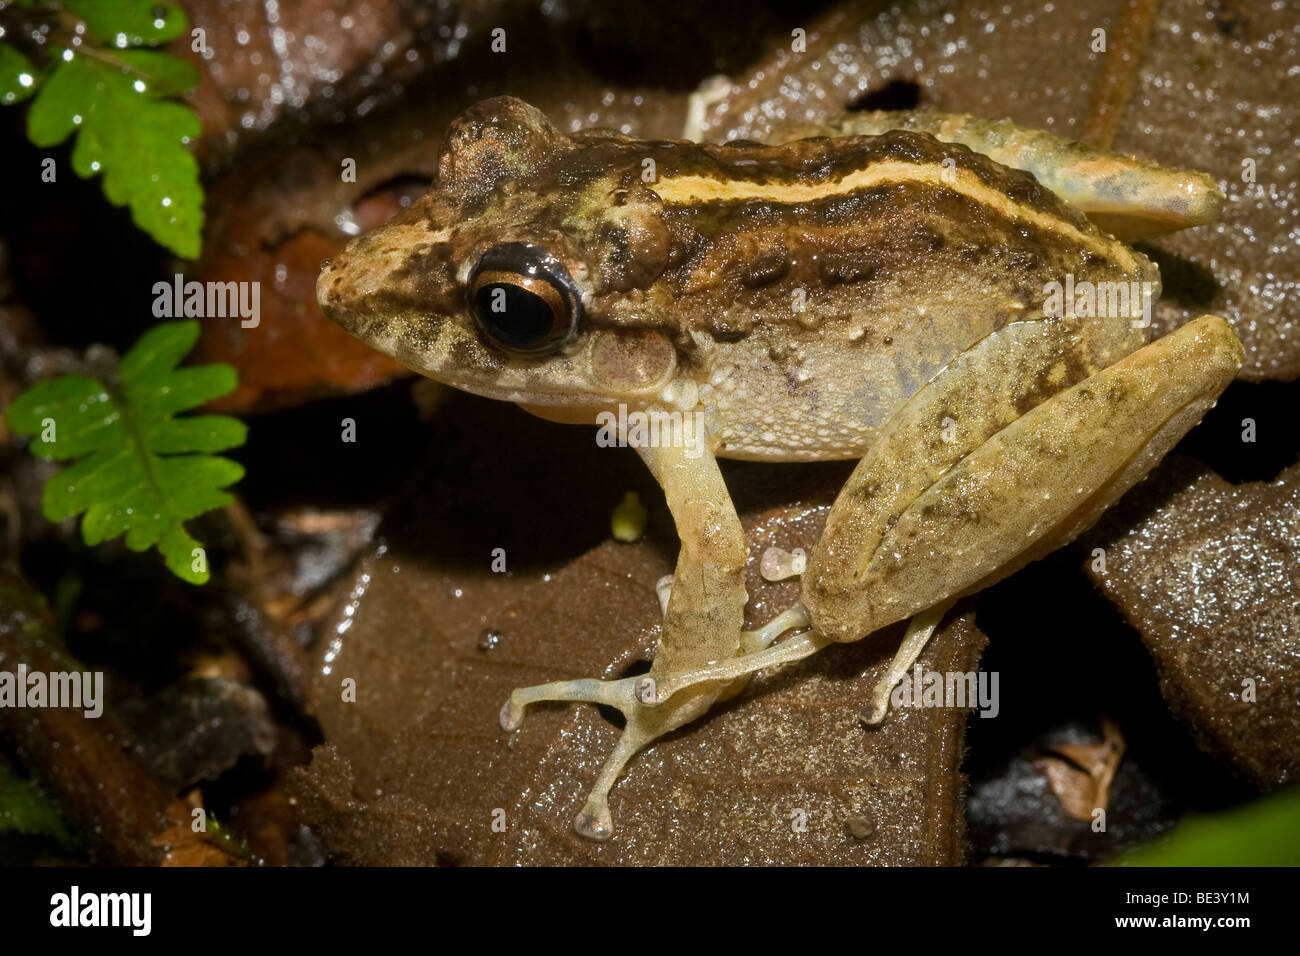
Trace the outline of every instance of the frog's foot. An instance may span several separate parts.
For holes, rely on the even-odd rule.
[[[500,712],[501,727],[508,731],[517,730],[523,721],[525,708],[530,704],[545,701],[574,701],[608,705],[620,711],[628,720],[613,751],[605,762],[583,808],[575,818],[574,828],[580,835],[597,840],[609,839],[615,831],[609,806],[609,794],[627,764],[638,751],[658,738],[698,715],[697,711],[679,707],[672,711],[648,708],[638,701],[636,687],[651,678],[641,676],[612,681],[585,679],[556,682],[514,690]]]
[[[733,681],[763,668],[800,660],[832,643],[811,629],[810,619],[802,604],[796,604],[761,628],[741,633],[741,656],[711,663],[705,666],[674,674],[658,682],[648,676],[639,680],[635,688],[638,701],[653,708],[684,689],[696,684]],[[790,630],[803,631],[774,646],[769,646],[781,635]]]
[[[910,621],[902,643],[883,676],[873,689],[871,705],[862,711],[860,718],[868,726],[877,726],[885,720],[893,689],[913,666],[941,621],[944,615],[954,602],[948,600],[916,615]]]
[[[648,706],[655,706],[687,687],[704,682],[735,680],[763,668],[796,661],[807,657],[833,642],[813,630],[807,613],[801,604],[796,604],[758,630],[742,633],[742,656],[678,674],[657,683],[650,677],[640,678],[634,686],[638,701]],[[873,726],[882,723],[886,716],[892,691],[917,660],[953,602],[948,600],[914,616],[909,624],[904,639],[886,671],[873,690],[871,705],[859,715],[864,723]],[[788,629],[803,631],[775,646],[768,646]]]
[[[740,678],[762,667],[807,656],[827,643],[814,635],[807,645],[792,643],[802,638],[790,639],[777,647],[763,650],[787,631],[809,627],[808,615],[799,603],[757,630],[740,632],[741,656],[723,666],[699,669],[684,680],[666,680],[659,686],[672,688],[662,699],[656,699],[656,679],[647,675],[616,680],[582,679],[555,682],[514,690],[499,712],[502,729],[513,732],[521,726],[528,705],[546,701],[585,702],[612,706],[626,716],[626,725],[613,751],[605,762],[581,812],[575,817],[575,829],[580,835],[599,840],[607,839],[615,832],[607,798],[628,762],[638,751],[660,737],[706,712],[713,702],[739,690],[743,684],[720,690],[717,683]],[[664,707],[660,701],[685,690]],[[708,686],[692,687],[707,682]]]

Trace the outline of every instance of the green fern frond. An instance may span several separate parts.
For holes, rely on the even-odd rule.
[[[31,452],[42,458],[63,461],[81,459],[50,479],[43,490],[43,511],[51,522],[84,513],[81,532],[88,546],[125,534],[125,545],[137,552],[157,545],[172,573],[197,585],[208,581],[207,557],[201,546],[184,528],[184,522],[234,500],[224,488],[243,477],[243,466],[212,453],[242,445],[247,428],[236,419],[221,415],[172,417],[231,391],[236,385],[236,371],[225,363],[178,369],[179,362],[192,348],[200,331],[196,320],[161,324],[144,335],[122,360],[117,384],[109,385],[84,375],[69,375],[39,383],[16,399],[5,414],[10,429],[32,438]]]

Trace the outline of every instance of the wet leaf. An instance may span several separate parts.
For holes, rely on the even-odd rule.
[[[195,829],[195,810],[201,809],[201,793],[193,790],[186,798],[177,799],[167,807],[165,813],[169,826],[154,837],[153,845],[163,851],[161,866],[167,867],[221,867],[245,865],[246,861],[231,850],[215,819],[204,814],[203,828]]]
[[[1274,786],[1300,778],[1300,602],[1295,589],[1300,576],[1300,464],[1287,469],[1276,481],[1233,485],[1188,459],[1171,458],[1109,513],[1090,541],[1106,551],[1105,570],[1090,558],[1087,567],[1094,581],[1140,633],[1160,672],[1162,692],[1174,712],[1206,748],[1235,765],[1261,786]]]
[[[177,38],[188,29],[188,19],[179,5],[158,0],[62,0],[62,6],[83,21],[91,37],[100,42],[115,47],[156,46]]]
[[[499,730],[498,709],[512,687],[572,675],[617,677],[653,648],[661,616],[653,585],[670,567],[678,547],[662,498],[632,452],[596,448],[589,430],[531,421],[516,410],[460,396],[448,403],[435,441],[439,454],[417,485],[438,490],[399,507],[387,517],[381,548],[363,563],[322,657],[314,698],[327,741],[295,788],[300,811],[340,861],[355,863],[727,863],[952,864],[964,856],[961,764],[965,709],[901,709],[877,731],[863,729],[857,717],[901,635],[898,627],[755,680],[743,695],[639,754],[611,797],[618,834],[605,844],[575,835],[571,823],[619,731],[606,715],[590,705],[537,707],[514,735]],[[795,600],[799,581],[763,582],[758,572],[761,555],[770,546],[810,548],[846,469],[834,466],[727,467],[751,544],[749,624],[763,622]],[[966,612],[950,620],[922,658],[923,670],[973,671],[983,640]],[[635,487],[650,513],[647,536],[633,545],[608,541],[610,508]],[[510,468],[499,468],[499,435],[510,434]],[[491,573],[492,550],[503,547],[509,571]],[[858,817],[872,821],[870,835],[853,835]],[[583,493],[572,494],[572,475],[583,475]],[[355,703],[347,700],[345,680],[355,681]],[[484,627],[499,632],[496,641],[482,642]]]
[[[123,67],[78,54],[60,62],[42,85],[28,112],[28,136],[37,147],[51,147],[77,132],[71,159],[74,171],[83,179],[102,174],[104,195],[115,205],[129,205],[134,222],[158,241],[185,258],[196,258],[201,244],[203,192],[199,182],[198,164],[185,145],[197,137],[201,126],[195,114],[179,103],[170,101],[195,75],[188,65],[161,54],[138,51],[123,57]]]
[[[25,99],[36,91],[38,82],[37,77],[38,72],[27,56],[7,43],[0,42],[0,105],[10,105]]]

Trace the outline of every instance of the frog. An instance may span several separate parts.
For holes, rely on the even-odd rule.
[[[606,426],[648,416],[671,425],[644,437],[616,424],[658,482],[681,541],[649,672],[614,680],[580,677],[515,689],[502,706],[499,723],[510,733],[540,701],[613,706],[627,719],[572,825],[580,835],[603,841],[616,833],[609,797],[636,753],[741,692],[752,675],[907,621],[901,644],[863,709],[864,732],[886,720],[890,695],[954,604],[1072,541],[1150,470],[1215,402],[1241,366],[1242,347],[1229,321],[1207,313],[1153,340],[1149,309],[1160,290],[1159,268],[1130,242],[1213,221],[1223,197],[1214,180],[999,121],[931,111],[850,114],[755,141],[641,140],[613,130],[562,131],[526,101],[508,96],[479,101],[450,124],[429,192],[389,222],[355,239],[321,268],[316,295],[326,318],[422,375],[469,393],[510,402],[548,421]],[[718,460],[773,462],[856,461],[802,570],[799,601],[757,629],[745,629],[747,542]]]

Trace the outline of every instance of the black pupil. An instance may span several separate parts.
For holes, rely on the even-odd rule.
[[[551,332],[555,319],[547,302],[538,295],[513,283],[487,283],[477,291],[475,305],[478,318],[487,334],[505,346],[524,350],[534,348],[546,341]]]

